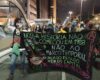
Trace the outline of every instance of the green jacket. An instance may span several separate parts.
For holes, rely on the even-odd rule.
[[[12,53],[18,56],[20,55],[20,48],[19,50],[20,44],[18,43],[14,43],[12,50]]]

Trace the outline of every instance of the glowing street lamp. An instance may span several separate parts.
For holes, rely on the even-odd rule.
[[[71,19],[71,15],[74,13],[71,11],[67,12],[69,13]]]
[[[95,17],[95,20],[98,21],[100,19],[97,17]]]

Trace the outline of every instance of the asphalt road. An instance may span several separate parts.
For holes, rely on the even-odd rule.
[[[17,68],[15,74],[14,80],[62,80],[62,72],[42,72],[31,74],[26,74],[24,77],[21,70],[22,69]],[[0,80],[6,80],[9,74],[9,69],[10,59],[8,59],[1,64],[0,65]],[[93,69],[93,79],[91,80],[100,80],[100,70],[97,70]],[[66,73],[66,80],[81,80],[76,77]]]

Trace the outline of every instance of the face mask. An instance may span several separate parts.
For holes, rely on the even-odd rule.
[[[20,27],[21,29],[22,25],[21,23],[17,23],[16,25],[19,29]]]

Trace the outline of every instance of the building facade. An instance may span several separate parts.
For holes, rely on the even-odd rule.
[[[56,0],[37,0],[37,18],[44,19],[52,19],[53,22],[56,22]]]

